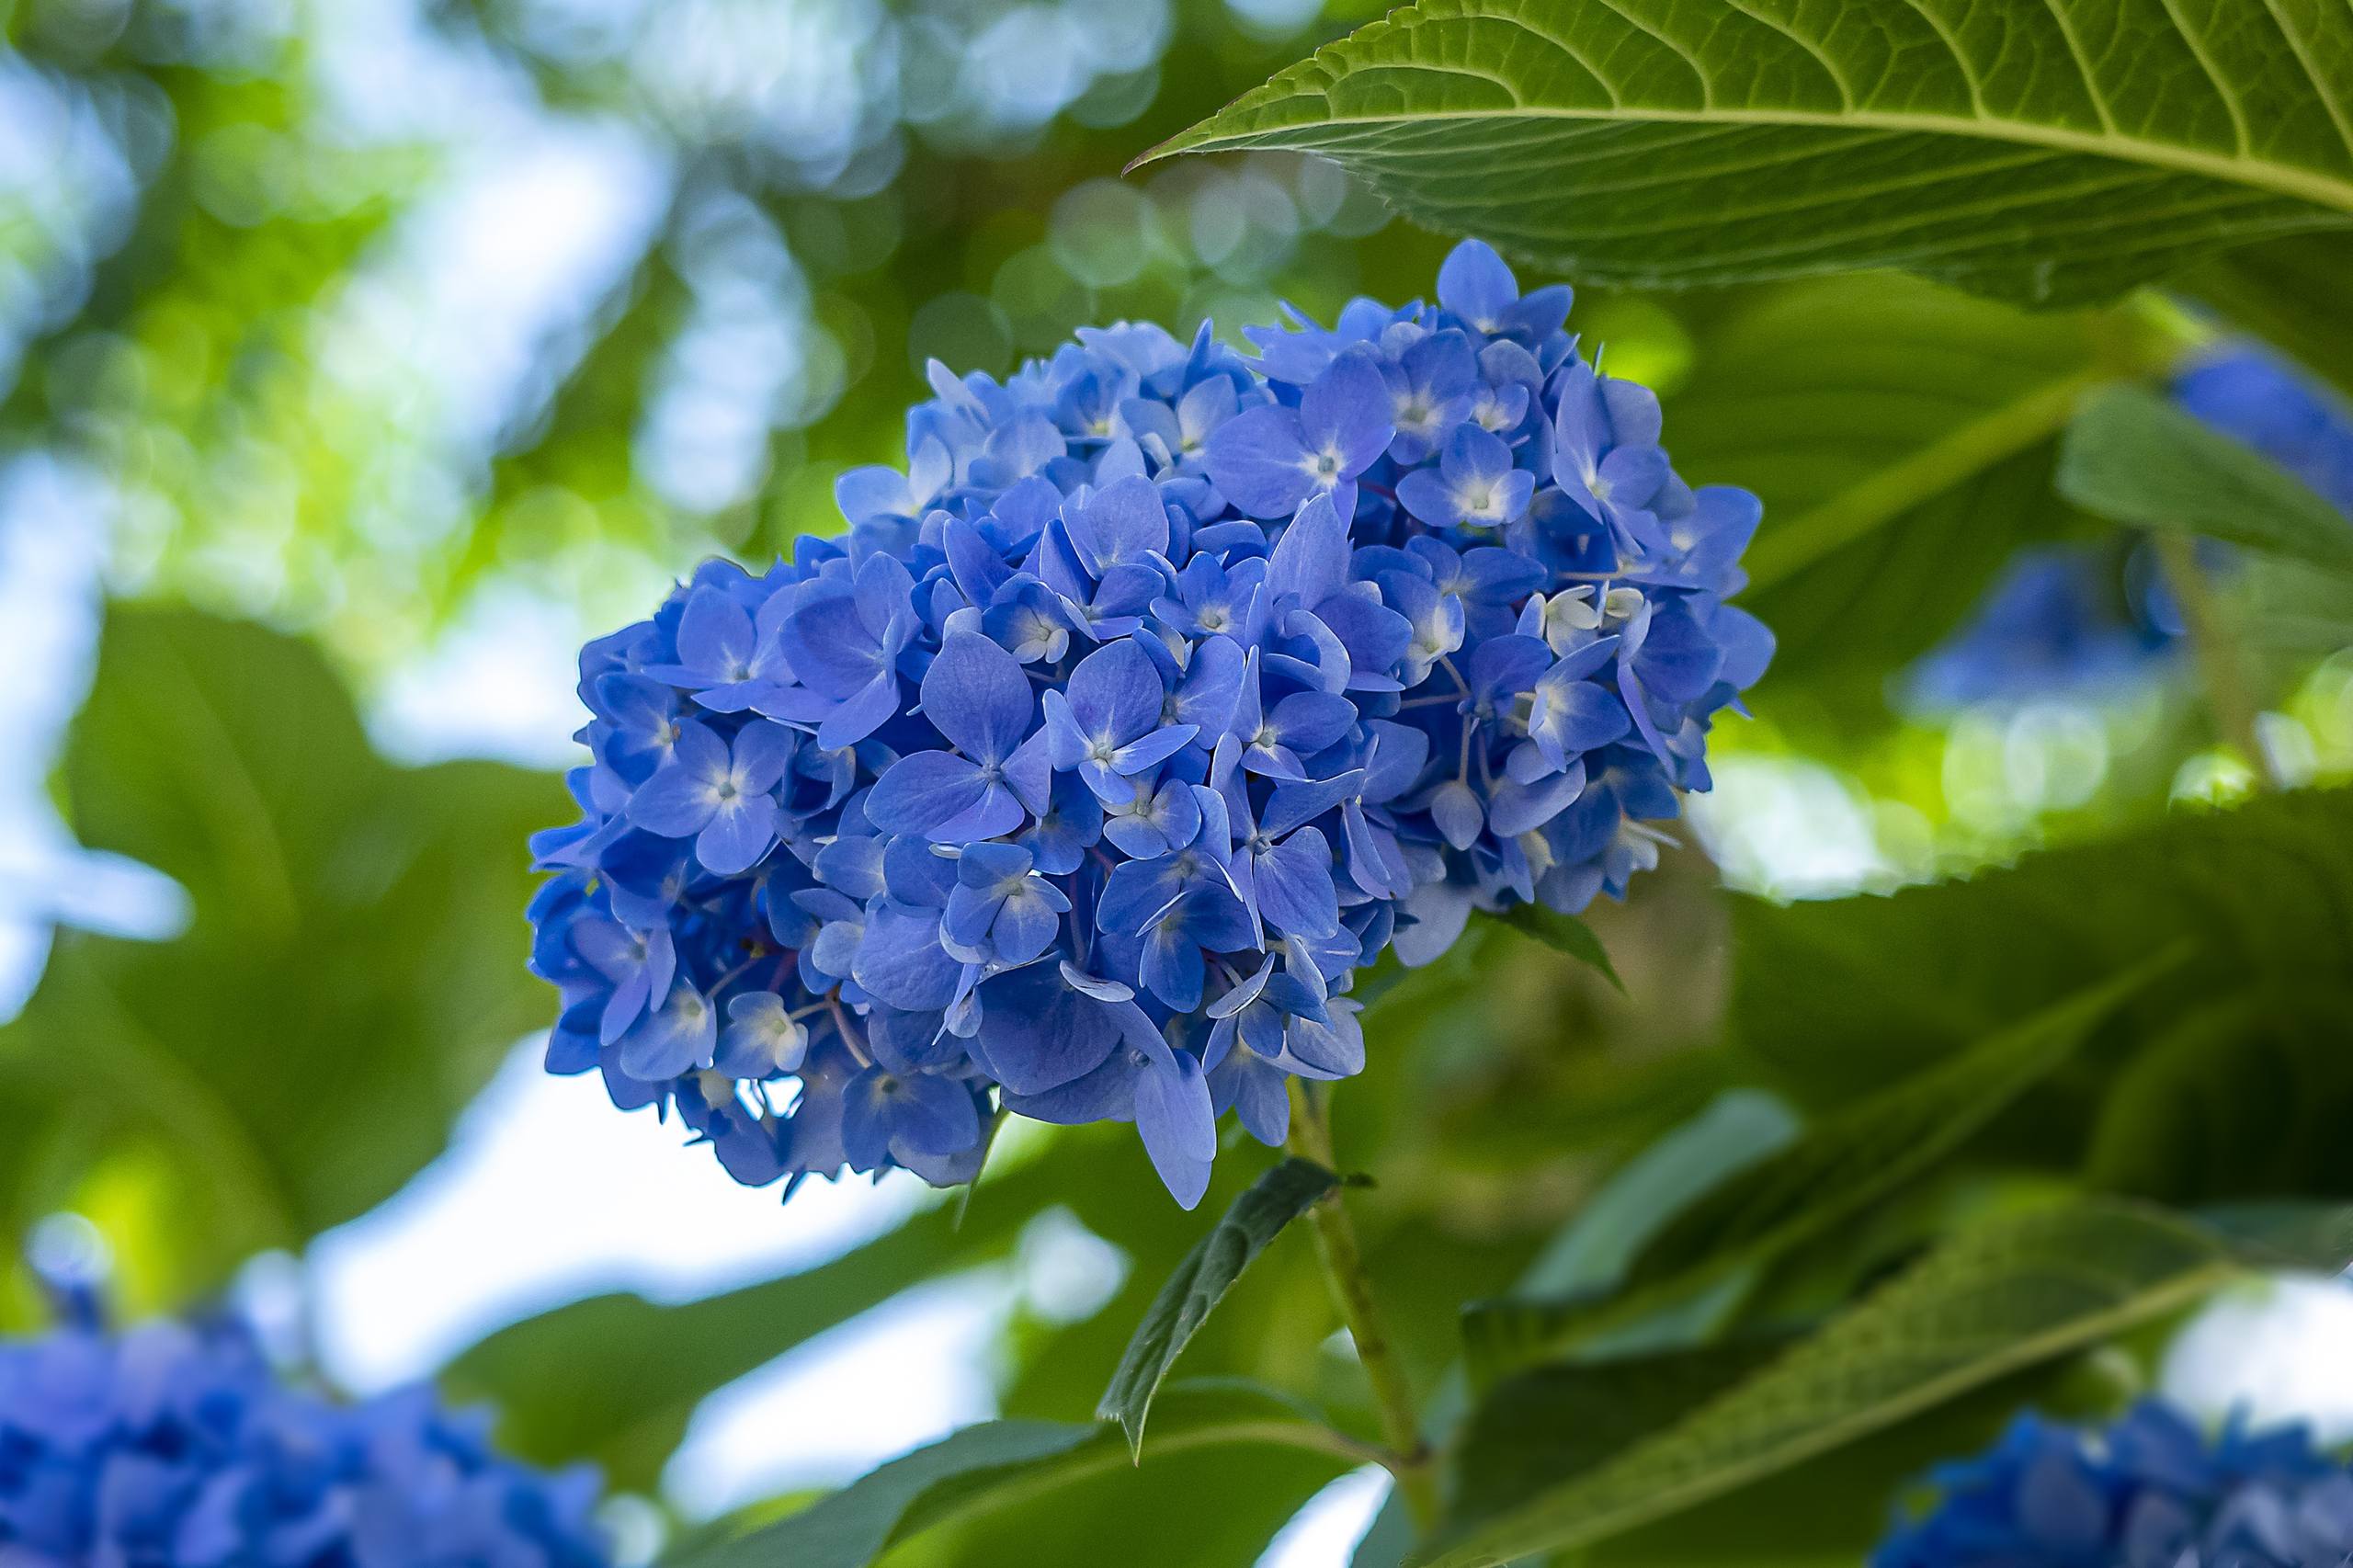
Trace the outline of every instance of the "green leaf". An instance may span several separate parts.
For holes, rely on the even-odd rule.
[[[2344,1130],[2353,1123],[2353,1054],[2344,1045],[2353,1035],[2353,994],[2316,990],[2310,995],[2266,997],[2243,992],[2188,1000],[2178,1015],[2153,1028],[2143,1047],[2102,1087],[2091,1123],[2085,1175],[2097,1187],[2178,1204],[2260,1199],[2299,1193],[2353,1196],[2353,1176],[2344,1157]]]
[[[1600,940],[1583,920],[1537,904],[1519,903],[1496,916],[1505,924],[1540,942],[1599,971],[1622,995],[1626,989]]]
[[[1779,642],[1764,708],[1782,728],[1844,735],[1888,723],[1887,674],[1928,652],[1968,614],[2017,549],[2038,541],[2102,528],[2052,491],[2058,440],[2083,394],[2107,379],[2142,374],[2172,348],[2142,321],[2118,313],[2036,314],[1898,274],[1881,274],[1744,290],[1699,319],[1691,376],[1666,402],[1666,434],[1680,472],[1695,484],[1731,483],[1755,491],[1765,504],[1762,525],[1743,562],[1751,581],[1739,601],[1774,629]]]
[[[1464,1333],[1474,1375],[1486,1381],[1511,1369],[1557,1358],[1600,1332],[1634,1323],[1849,1223],[1949,1157],[2076,1049],[2171,960],[2162,960],[2096,986],[1892,1087],[1852,1103],[1819,1123],[1795,1144],[1717,1188],[1675,1219],[1636,1258],[1620,1291],[1595,1299],[1483,1303],[1465,1313]]]
[[[2342,283],[2353,271],[2353,235],[2322,232],[2288,236],[2234,249],[2198,267],[2179,280],[2179,287],[2313,371],[2332,381],[2342,393],[2353,396],[2353,299]]]
[[[1883,1429],[1977,1387],[2189,1305],[2241,1272],[2242,1263],[2218,1237],[2181,1219],[2134,1203],[2091,1201],[2011,1216],[1968,1229],[1769,1367],[1644,1442],[1446,1538],[1420,1562],[1429,1568],[1474,1568],[1535,1553],[1579,1550],[1671,1516]]]
[[[1448,1512],[1449,1528],[1463,1529],[1613,1458],[1685,1416],[1771,1362],[1789,1347],[1785,1338],[1767,1338],[1533,1368],[1504,1381],[1487,1392],[1469,1421],[1452,1461],[1458,1487]]]
[[[1012,1506],[1087,1478],[1131,1466],[1125,1440],[1107,1426],[1004,1419],[969,1427],[888,1463],[798,1514],[742,1537],[675,1560],[672,1568],[864,1568],[895,1544],[933,1528]],[[1155,1457],[1206,1448],[1245,1445],[1290,1447],[1361,1463],[1364,1452],[1294,1401],[1256,1385],[1222,1380],[1170,1385],[1163,1398],[1153,1447]]]
[[[2195,1217],[2201,1226],[2230,1240],[2250,1260],[2262,1267],[2332,1275],[2340,1274],[2353,1256],[2353,1210],[2337,1203],[2272,1201],[2213,1206],[2198,1210]]]
[[[2094,843],[2045,851],[1971,879],[1872,896],[1779,905],[1751,899],[1733,902],[1733,1028],[1747,1049],[1777,1068],[1781,1085],[1808,1106],[1831,1106],[1883,1085],[2079,991],[2087,977],[2118,973],[2187,938],[2186,962],[2126,1006],[2129,1037],[2154,1040],[2190,1009],[2225,997],[2253,997],[2266,1007],[2303,1011],[2318,999],[2345,994],[2353,953],[2353,791],[2338,789],[2271,794],[2225,811],[2178,809],[2159,822]]]
[[[1249,1265],[1285,1227],[1337,1187],[1339,1178],[1320,1165],[1296,1157],[1283,1159],[1244,1193],[1171,1275],[1142,1319],[1097,1408],[1098,1418],[1117,1421],[1125,1432],[1132,1453],[1140,1461],[1145,1422],[1156,1390],[1191,1337]]]
[[[1527,1297],[1615,1290],[1665,1224],[1692,1202],[1786,1150],[1802,1135],[1798,1120],[1778,1099],[1754,1089],[1737,1089],[1721,1094],[1704,1111],[1654,1140],[1610,1177],[1546,1246],[1518,1283],[1515,1293]]]
[[[2181,6],[2165,0],[1885,0],[1869,8],[1705,0],[1421,0],[1327,47],[1148,154],[1278,147],[1333,157],[1405,214],[1447,233],[1476,232],[1507,250],[1592,282],[1680,286],[1893,266],[2040,304],[2108,298],[2230,244],[2344,222],[2353,210],[2353,15],[2338,6]]]
[[[157,1238],[169,1278],[154,1282],[155,1295],[180,1298],[214,1289],[254,1249],[296,1244],[380,1203],[441,1150],[453,1119],[519,1036],[551,1018],[555,998],[527,972],[523,909],[532,888],[524,840],[570,809],[556,778],[483,762],[399,768],[372,751],[344,687],[307,642],[191,612],[115,606],[108,612],[91,697],[69,734],[63,763],[63,804],[83,843],[153,865],[181,883],[194,912],[182,937],[155,944],[62,935],[44,981],[21,1018],[0,1034],[0,1085],[75,1131],[80,1154],[20,1200],[40,1205],[71,1200],[74,1183],[109,1159],[155,1160],[153,1199],[169,1217]],[[11,1140],[0,1166],[31,1155],[33,1142]]]
[[[2341,512],[2269,460],[2145,390],[2111,386],[2087,401],[2068,433],[2057,479],[2062,492],[2090,511],[2142,527],[2201,535],[2337,574],[2353,574],[2353,527]]]

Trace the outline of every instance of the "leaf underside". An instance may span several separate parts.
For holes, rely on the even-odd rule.
[[[2103,300],[2232,244],[2347,222],[2353,212],[2353,10],[2300,0],[2201,6],[2147,0],[1421,0],[1321,51],[1148,154],[1276,147],[1333,157],[1405,214],[1446,232],[1475,232],[1506,251],[1589,281],[1643,286],[1711,284],[1873,267],[1896,267],[2041,305]]]

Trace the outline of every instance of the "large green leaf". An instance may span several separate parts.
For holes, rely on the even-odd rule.
[[[206,1290],[255,1248],[296,1244],[381,1201],[439,1151],[454,1117],[516,1039],[548,1017],[552,997],[526,972],[527,835],[567,809],[555,778],[483,762],[398,768],[373,753],[345,690],[310,644],[258,628],[183,611],[116,607],[108,613],[92,694],[70,734],[63,765],[64,805],[82,842],[153,865],[185,887],[194,913],[185,936],[157,945],[66,936],[24,1016],[0,1035],[0,1083],[74,1131],[82,1152],[23,1200],[61,1202],[97,1164],[116,1157],[155,1162],[174,1221],[160,1238],[174,1270],[162,1294]],[[0,1165],[28,1157],[34,1142],[0,1146]]]
[[[1785,1340],[1768,1338],[1533,1368],[1504,1381],[1483,1396],[1451,1460],[1458,1484],[1448,1512],[1449,1525],[1461,1528],[1502,1513],[1530,1496],[1605,1462],[1687,1415],[1767,1365],[1788,1347]]]
[[[1338,1178],[1329,1170],[1307,1159],[1287,1158],[1264,1175],[1245,1192],[1176,1267],[1145,1312],[1097,1408],[1098,1417],[1119,1422],[1140,1460],[1146,1419],[1156,1390],[1191,1337],[1259,1253],[1292,1221],[1337,1187]]]
[[[1643,285],[1718,282],[1876,267],[1900,267],[2038,303],[2106,298],[2230,244],[2345,222],[2353,211],[2353,14],[2336,4],[2259,2],[2201,7],[2163,0],[1880,0],[1867,6],[1785,0],[1421,0],[1319,51],[1151,153],[1281,147],[1332,156],[1403,211],[1446,232],[1471,232],[1584,279]]]
[[[1779,1069],[1784,1085],[1813,1104],[1831,1104],[1885,1084],[2079,990],[2089,977],[2122,972],[2180,940],[2189,943],[2185,963],[2126,1006],[2134,1037],[2153,1038],[2193,1005],[2244,995],[2263,1008],[2302,1013],[2317,998],[2344,994],[2353,962],[2353,790],[2331,790],[2277,793],[2226,811],[2179,809],[2159,823],[2099,842],[2050,850],[1971,879],[1873,896],[1780,905],[1748,899],[1735,902],[1733,1028],[1749,1049]]]
[[[674,1568],[863,1568],[895,1543],[932,1528],[1020,1504],[1031,1498],[1131,1465],[1122,1434],[1110,1426],[1007,1419],[970,1427],[879,1468],[841,1491],[774,1525],[676,1560]],[[1361,1462],[1366,1453],[1294,1402],[1269,1390],[1228,1381],[1172,1384],[1164,1394],[1152,1448],[1155,1457],[1208,1448],[1247,1446],[1297,1448],[1346,1463]]]
[[[2219,1236],[2162,1211],[2121,1202],[2085,1202],[1989,1221],[1966,1231],[1769,1367],[1611,1461],[1577,1473],[1447,1538],[1422,1561],[1432,1568],[1473,1568],[1534,1553],[1581,1549],[1662,1519],[1872,1434],[2003,1376],[2076,1349],[2190,1304],[2242,1271],[2237,1254]]]
[[[1768,706],[1779,724],[1845,732],[1885,722],[1887,675],[1931,649],[1978,602],[1989,582],[2021,544],[2097,527],[2051,491],[2057,440],[2084,393],[2107,377],[2137,375],[2164,358],[2168,346],[2137,321],[2116,314],[2037,315],[1898,274],[1745,290],[1701,324],[1688,387],[1668,401],[1665,433],[1681,472],[1694,483],[1731,483],[1755,491],[1765,503],[1764,521],[1745,562],[1752,582],[1742,601],[1773,627],[1779,642]]]
[[[2178,1203],[2353,1191],[2344,1155],[2344,1131],[2353,1119],[2353,994],[2340,990],[2290,999],[2238,994],[2191,1002],[2176,1019],[2160,1028],[2105,1088],[2091,1123],[2085,1173],[2098,1187]]]
[[[2341,392],[2353,396],[2353,297],[2342,281],[2353,273],[2353,235],[2330,231],[2287,236],[2235,249],[2192,270],[2179,280],[2180,288],[2223,312],[2235,324],[2336,383]]]
[[[1636,1256],[1621,1290],[1570,1301],[1510,1301],[1482,1304],[1465,1315],[1465,1336],[1474,1372],[1487,1381],[1506,1369],[1555,1358],[1602,1331],[1637,1322],[1853,1221],[1952,1154],[2073,1052],[2157,971],[2146,963],[2129,974],[2096,986],[1880,1093],[1861,1098],[1825,1119],[1793,1145],[1718,1187],[1677,1216]]]
[[[2069,431],[2058,476],[2060,490],[2086,509],[2141,527],[2200,535],[2275,556],[2291,563],[2341,575],[2340,590],[2353,598],[2353,525],[2335,506],[2266,458],[2144,390],[2120,386],[2107,388],[2086,402]]]

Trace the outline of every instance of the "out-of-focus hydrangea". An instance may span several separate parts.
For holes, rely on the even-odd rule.
[[[0,1565],[13,1568],[603,1568],[609,1557],[590,1516],[601,1486],[591,1470],[546,1474],[501,1457],[489,1446],[486,1415],[444,1410],[424,1388],[346,1406],[282,1382],[240,1325],[154,1322],[117,1336],[83,1317],[41,1337],[0,1344]]]
[[[2212,1439],[2168,1406],[2147,1402],[2103,1431],[2085,1431],[2023,1415],[1985,1455],[1939,1467],[1929,1478],[1941,1495],[1930,1513],[1899,1525],[1871,1558],[1872,1568],[2339,1568],[2353,1557],[2353,1477],[2299,1426],[2252,1435],[2235,1422]]]
[[[906,467],[850,472],[836,491],[850,528],[756,574],[710,562],[654,616],[583,651],[591,764],[573,776],[584,820],[541,837],[535,966],[563,995],[549,1069],[599,1072],[619,1106],[671,1105],[742,1182],[904,1166],[938,1184],[970,1178],[1001,1109],[1056,1123],[1133,1120],[1168,1187],[1189,1207],[1204,1190],[1223,1109],[1269,1144],[1286,1136],[1289,1079],[1347,1077],[1365,1059],[1352,977],[1389,948],[1412,963],[1442,953],[1473,911],[1532,901],[1574,912],[1651,863],[1681,790],[1705,789],[1708,723],[1765,669],[1770,635],[1727,600],[1760,507],[1745,491],[1685,486],[1668,466],[1655,397],[1580,358],[1561,286],[1525,295],[1491,249],[1466,243],[1444,265],[1435,306],[1352,302],[1331,330],[1303,320],[1249,333],[1259,357],[1132,324],[1095,330],[1003,382],[932,367],[934,397],[908,413]]]
[[[2131,687],[2165,668],[2183,631],[2177,609],[2145,548],[2124,556],[2097,545],[2059,544],[2019,551],[1963,628],[1912,668],[1904,682],[1910,701],[1930,710],[2057,696],[2094,696]],[[2353,518],[2353,411],[2280,359],[2256,348],[2234,347],[2201,359],[2176,376],[2172,392],[2184,410],[2265,456]],[[2228,558],[2211,544],[2204,549],[2219,564]]]

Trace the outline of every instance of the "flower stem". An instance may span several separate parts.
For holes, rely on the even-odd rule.
[[[1434,1458],[1421,1433],[1409,1382],[1386,1332],[1363,1263],[1353,1222],[1344,1201],[1344,1188],[1336,1188],[1311,1210],[1319,1256],[1372,1391],[1387,1452],[1382,1457],[1419,1528],[1426,1531],[1437,1522],[1438,1501]],[[1292,1153],[1336,1170],[1328,1124],[1316,1095],[1302,1082],[1294,1078],[1290,1085],[1292,1112],[1287,1145]]]
[[[2248,689],[2239,654],[2222,621],[2208,574],[2197,559],[2195,541],[2184,534],[2158,530],[2152,540],[2167,586],[2181,614],[2212,721],[2224,743],[2242,755],[2260,787],[2278,790],[2281,782],[2274,772],[2256,725],[2257,707]]]

